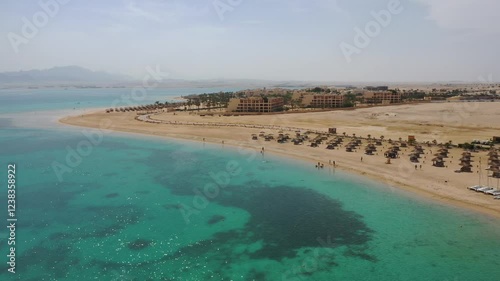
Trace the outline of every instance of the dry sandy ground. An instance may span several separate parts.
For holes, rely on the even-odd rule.
[[[218,115],[202,117],[192,113],[162,113],[153,115],[149,118],[166,122],[178,122],[183,124],[156,124],[135,120],[137,114],[133,112],[108,114],[101,111],[90,114],[63,118],[61,122],[73,125],[97,128],[109,128],[100,124],[111,124],[112,130],[203,141],[233,145],[252,148],[259,152],[263,146],[266,152],[278,153],[310,161],[312,166],[321,161],[330,169],[328,162],[335,159],[338,168],[366,176],[402,189],[408,190],[441,203],[450,204],[475,210],[487,214],[500,217],[500,200],[495,200],[490,196],[470,191],[465,187],[478,184],[479,179],[478,168],[479,158],[483,159],[482,185],[486,183],[486,152],[474,153],[473,173],[454,173],[460,167],[457,160],[463,151],[459,149],[452,149],[445,168],[433,167],[431,160],[438,147],[425,147],[425,158],[421,159],[422,169],[416,169],[407,156],[411,149],[402,149],[400,158],[393,160],[391,164],[385,164],[383,153],[390,145],[386,142],[378,150],[378,155],[370,156],[364,154],[365,140],[357,152],[349,153],[342,147],[338,150],[327,150],[325,143],[316,149],[305,145],[296,146],[290,143],[280,144],[274,141],[252,140],[251,135],[263,131],[277,135],[279,129],[243,128],[244,127],[185,125],[186,122],[192,123],[273,125],[285,127],[297,127],[325,131],[330,127],[336,127],[340,136],[345,131],[348,135],[380,137],[382,134],[386,139],[406,139],[408,135],[415,135],[418,141],[431,141],[446,142],[450,140],[454,143],[469,142],[474,139],[489,139],[495,135],[500,135],[500,103],[434,103],[428,104],[379,107],[345,111],[257,116],[241,116],[223,117]],[[490,179],[490,186],[497,187],[497,179]]]

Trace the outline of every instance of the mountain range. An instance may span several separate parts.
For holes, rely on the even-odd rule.
[[[39,70],[34,70],[11,72],[6,72],[0,73],[0,84],[23,84],[44,85],[67,84],[99,84],[104,83],[108,84],[125,82],[129,82],[134,80],[133,78],[123,75],[112,74],[105,72],[89,70],[78,66],[64,66],[60,67],[54,67],[49,69]]]
[[[38,70],[31,70],[0,73],[0,87],[4,88],[31,87],[51,87],[86,86],[96,87],[108,86],[129,87],[137,85],[142,85],[142,81],[129,76],[116,74],[100,71],[94,71],[78,66],[61,66],[48,69]],[[195,88],[214,87],[246,87],[250,88],[267,87],[304,87],[311,83],[294,81],[277,81],[246,79],[218,79],[196,80],[173,79],[169,78],[161,81],[157,86],[160,87],[191,87]]]
[[[110,73],[102,71],[94,71],[78,66],[59,66],[48,69],[38,70],[31,70],[0,73],[0,88],[49,87],[69,87],[73,86],[82,87],[131,87],[141,85],[143,81],[130,76]],[[180,88],[184,87],[195,88],[233,88],[256,88],[269,87],[300,88],[311,87],[321,85],[333,85],[333,82],[323,81],[276,81],[257,79],[212,79],[190,80],[168,78],[161,81],[156,87],[175,88]],[[366,83],[353,83],[362,85]],[[339,82],[335,84],[344,85]],[[347,85],[353,85],[349,83]]]

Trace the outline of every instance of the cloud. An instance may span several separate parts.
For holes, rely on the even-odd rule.
[[[292,12],[297,13],[301,13],[310,12],[315,10],[320,9],[347,16],[351,15],[346,9],[342,7],[344,3],[343,0],[287,0],[282,4],[288,6]]]
[[[341,7],[340,3],[338,2],[341,0],[330,0],[326,1],[326,3],[329,8],[336,13],[345,15],[346,16],[350,16],[350,14],[348,11]]]
[[[136,31],[136,29],[131,26],[117,23],[113,23],[108,26],[103,27],[103,30],[107,32],[120,34],[120,33]]]
[[[157,22],[162,22],[162,19],[158,16],[150,12],[144,10],[138,7],[137,6],[135,2],[129,2],[126,6],[126,10],[132,14],[133,16],[146,18],[146,19]]]
[[[242,24],[245,25],[260,25],[264,24],[264,21],[258,20],[244,20],[239,22]]]
[[[447,29],[453,29],[470,30],[490,32],[500,32],[500,17],[496,17],[500,8],[500,1],[496,0],[419,0],[412,0],[426,5],[429,9],[428,19],[436,22],[439,27]]]

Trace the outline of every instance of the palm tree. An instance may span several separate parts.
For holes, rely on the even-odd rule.
[[[207,109],[208,107],[208,111],[210,111],[212,104],[211,100],[209,99],[207,99],[206,104]]]
[[[197,109],[199,112],[200,108],[200,104],[201,106],[200,100],[199,98],[195,99],[194,104],[196,107],[197,105]]]
[[[213,97],[213,101],[212,99],[213,105],[217,106],[215,107],[220,107],[220,105],[221,105],[224,93],[222,91],[216,94],[212,95]]]
[[[206,103],[208,99],[208,95],[204,93],[204,94],[199,95],[200,103],[204,105],[206,105]]]

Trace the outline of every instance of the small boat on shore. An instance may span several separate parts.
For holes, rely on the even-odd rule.
[[[484,187],[480,185],[475,185],[473,186],[468,187],[469,190],[477,191],[478,189]]]
[[[486,192],[494,189],[494,188],[486,186],[481,188],[480,188],[475,191],[480,192],[486,193]]]
[[[498,196],[499,194],[500,196],[500,190],[498,189],[493,189],[489,190],[484,192],[484,193],[492,195],[497,195],[497,194],[494,193],[499,193]]]
[[[493,191],[492,192],[490,191],[486,193],[489,194],[493,196],[500,196],[500,191],[498,190],[497,191]]]

